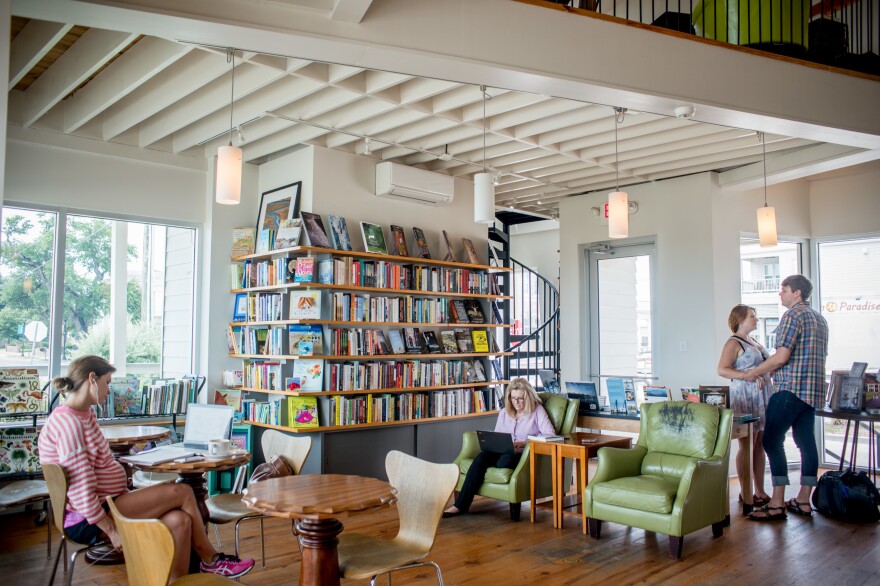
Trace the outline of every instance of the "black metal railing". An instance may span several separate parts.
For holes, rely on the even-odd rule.
[[[548,0],[554,3],[741,46],[874,75],[880,75],[880,8],[876,0],[563,0]]]

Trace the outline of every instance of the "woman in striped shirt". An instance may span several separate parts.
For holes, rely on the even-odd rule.
[[[175,556],[170,578],[172,582],[187,573],[191,548],[201,557],[201,571],[235,578],[245,574],[255,565],[253,560],[243,560],[217,552],[210,542],[191,487],[181,484],[165,484],[128,492],[126,472],[114,459],[107,441],[102,434],[92,406],[104,403],[110,391],[109,383],[115,368],[99,356],[83,356],[70,363],[68,376],[54,379],[53,384],[65,397],[64,403],[52,412],[40,433],[38,443],[41,464],[59,464],[66,472],[68,483],[68,504],[64,523],[66,534],[79,543],[92,544],[105,537],[120,551],[122,546],[115,524],[108,511],[106,499],[111,496],[122,515],[133,518],[157,518],[169,527],[175,542]]]

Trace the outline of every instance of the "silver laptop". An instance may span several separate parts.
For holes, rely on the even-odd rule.
[[[232,422],[234,410],[233,406],[220,405],[194,404],[190,403],[187,408],[185,429],[183,442],[166,446],[172,448],[182,448],[200,453],[207,452],[209,441],[215,439],[231,439]]]

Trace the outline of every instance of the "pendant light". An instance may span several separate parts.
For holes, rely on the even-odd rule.
[[[775,207],[768,207],[767,200],[766,150],[766,144],[765,135],[762,131],[761,136],[763,155],[764,202],[764,206],[757,209],[757,219],[760,247],[771,247],[777,245],[777,229],[775,217]]]
[[[227,59],[232,65],[232,72],[230,106],[230,124],[229,145],[218,147],[217,162],[217,172],[215,190],[215,199],[218,204],[233,205],[240,203],[241,195],[242,161],[242,150],[232,145],[232,136],[234,128],[233,121],[234,87],[235,61],[234,63],[235,50],[231,47],[227,52]]]
[[[487,95],[485,86],[481,84],[480,89],[482,94],[483,108],[483,172],[474,175],[474,222],[490,225],[495,223],[495,205],[494,178],[493,174],[489,173],[486,164],[486,140],[487,130],[486,107]]]
[[[616,191],[609,194],[608,206],[609,238],[615,239],[628,237],[628,225],[629,205],[627,193],[620,191],[619,184],[618,130],[618,126],[622,122],[624,110],[623,108],[615,107],[615,161],[616,183]]]

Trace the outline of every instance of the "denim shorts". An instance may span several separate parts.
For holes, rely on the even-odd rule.
[[[78,543],[85,545],[93,545],[104,539],[104,534],[98,525],[90,523],[84,519],[74,525],[65,528],[64,530],[68,538]],[[109,516],[109,506],[105,501],[101,506]]]

